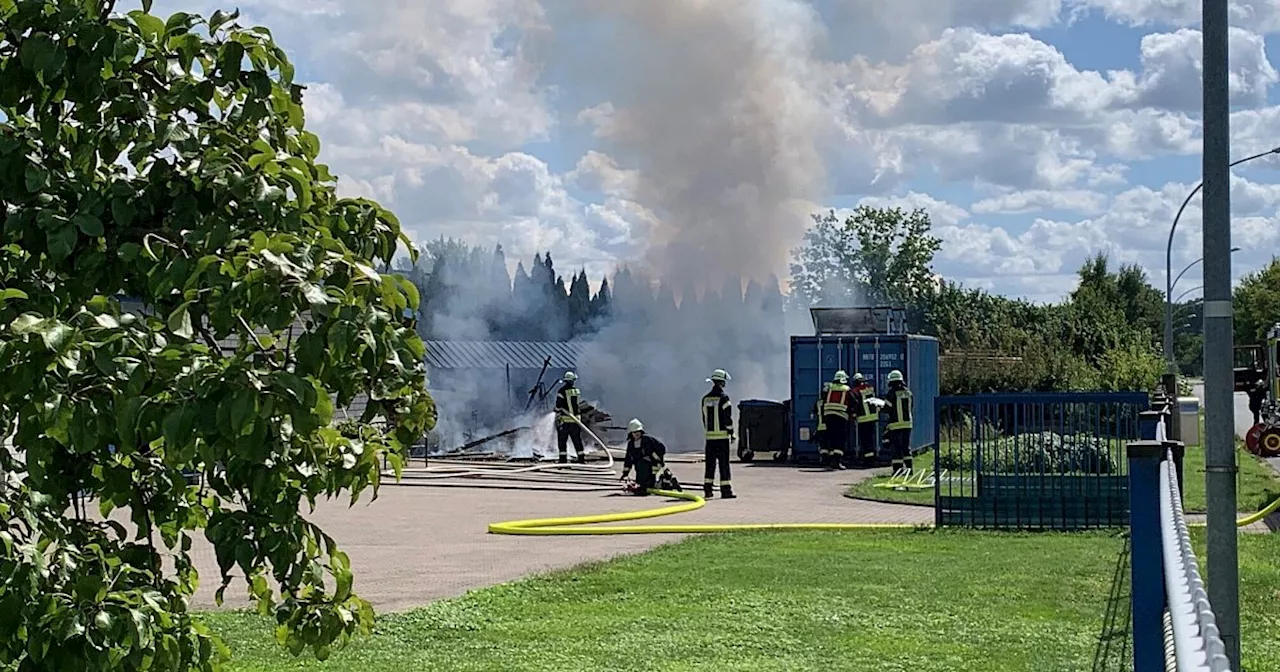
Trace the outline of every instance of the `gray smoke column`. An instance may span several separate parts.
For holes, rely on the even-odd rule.
[[[600,51],[575,51],[585,62],[572,66],[568,87],[584,85],[612,108],[597,129],[604,151],[637,176],[630,197],[655,213],[658,222],[644,234],[644,267],[666,285],[718,289],[724,278],[742,276],[765,281],[771,273],[785,273],[788,251],[800,241],[812,202],[821,197],[826,173],[816,140],[831,124],[818,95],[826,69],[811,56],[823,39],[822,26],[807,3],[790,0],[586,0],[572,3],[581,19],[609,31]],[[574,38],[561,36],[560,50],[576,46],[564,42]]]
[[[827,180],[819,140],[834,128],[824,100],[815,92],[825,90],[826,68],[812,56],[825,35],[809,4],[792,0],[581,0],[567,4],[577,12],[553,16],[556,58],[577,57],[560,65],[566,97],[579,96],[605,153],[633,176],[623,194],[654,213],[652,225],[632,233],[641,241],[642,256],[630,265],[635,271],[615,277],[612,318],[592,340],[579,365],[584,391],[597,396],[620,425],[637,416],[674,451],[701,449],[699,399],[710,387],[704,381],[714,368],[726,368],[733,377],[728,390],[735,403],[745,398],[786,399],[789,395],[786,327],[775,275],[785,277],[790,250],[801,241],[814,202],[820,200]],[[756,280],[743,297],[743,282]]]

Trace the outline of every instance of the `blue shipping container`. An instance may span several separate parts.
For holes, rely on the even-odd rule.
[[[791,439],[793,456],[802,460],[817,459],[819,448],[814,439],[817,420],[811,416],[824,382],[829,382],[837,370],[843,370],[851,376],[860,371],[874,386],[878,397],[888,389],[887,376],[894,369],[901,370],[914,397],[914,424],[911,436],[913,452],[932,446],[935,441],[934,409],[940,386],[939,373],[939,345],[935,337],[907,334],[829,334],[818,336],[791,336]],[[878,430],[883,431],[883,419]]]

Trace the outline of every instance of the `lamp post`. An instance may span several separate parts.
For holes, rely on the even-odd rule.
[[[1182,298],[1186,296],[1186,295],[1195,291],[1203,289],[1203,285],[1198,285],[1182,292],[1175,300],[1175,303],[1181,303]]]
[[[1187,264],[1180,272],[1177,276],[1175,276],[1170,286],[1170,292],[1174,286],[1175,287],[1184,274],[1193,267],[1203,261],[1203,256]],[[1229,251],[1233,254],[1243,249],[1239,247],[1234,247]],[[1178,303],[1178,299],[1174,299],[1174,303]]]
[[[1166,369],[1168,373],[1174,373],[1172,326],[1172,289],[1176,281],[1172,275],[1172,244],[1179,220],[1192,198],[1201,191],[1204,182],[1200,182],[1192,190],[1184,200],[1175,215],[1168,236],[1166,252],[1166,308],[1164,342],[1164,351],[1166,362]],[[1229,164],[1230,168],[1267,156],[1280,154],[1280,146],[1270,150],[1240,159]],[[1194,264],[1203,261],[1202,257],[1185,267],[1178,277]],[[1176,390],[1169,394],[1176,397]],[[1240,248],[1233,248],[1232,253]]]

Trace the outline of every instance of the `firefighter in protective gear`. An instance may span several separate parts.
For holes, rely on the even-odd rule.
[[[820,453],[823,466],[829,469],[845,469],[844,463],[849,434],[849,423],[851,407],[851,388],[847,385],[849,378],[845,371],[841,370],[835,373],[823,396],[821,407],[822,424],[825,428],[825,441],[821,444]]]
[[[852,402],[856,425],[857,454],[862,465],[871,466],[875,464],[878,451],[876,437],[880,413],[871,400],[875,398],[875,389],[865,378],[862,373],[855,373],[852,394]]]
[[[646,433],[640,419],[632,419],[628,425],[628,441],[626,447],[623,469],[620,480],[626,481],[632,469],[636,469],[636,478],[634,484],[627,487],[628,492],[641,496],[648,495],[651,490],[658,489],[682,491],[679,482],[665,465],[666,447],[662,442]]]
[[[729,499],[735,498],[732,488],[730,469],[730,447],[734,437],[734,432],[731,401],[724,389],[726,382],[731,379],[724,369],[716,369],[706,381],[712,383],[712,388],[701,400],[701,412],[705,441],[704,497],[710,499],[713,495],[716,483],[715,477],[718,464],[720,478],[719,485],[722,498]]]
[[[813,436],[813,440],[819,447],[821,452],[826,440],[826,427],[822,413],[822,405],[825,399],[826,394],[830,388],[831,382],[824,382],[820,393],[815,401],[811,414],[811,418],[816,419],[816,427]]]
[[[908,388],[901,372],[893,369],[888,376],[889,389],[884,399],[886,404],[882,412],[888,415],[888,422],[885,429],[885,440],[891,460],[891,468],[895,473],[904,468],[910,470],[914,467],[910,449],[910,437],[913,424],[913,395]]]
[[[556,416],[555,422],[558,442],[559,463],[564,464],[568,462],[567,443],[572,440],[576,454],[576,462],[581,464],[585,463],[579,405],[580,391],[576,386],[577,375],[572,371],[567,371],[562,378],[562,384],[556,395],[554,412]]]

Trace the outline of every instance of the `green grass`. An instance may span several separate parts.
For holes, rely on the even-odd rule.
[[[375,636],[355,642],[325,663],[288,657],[269,639],[270,625],[255,615],[240,612],[208,614],[208,621],[233,647],[233,672],[303,670],[367,672],[468,671],[640,671],[899,670],[917,672],[1090,671],[1107,610],[1111,583],[1123,540],[1106,534],[1003,534],[953,531],[884,531],[860,533],[765,533],[704,536],[636,556],[487,589],[410,612],[381,616]],[[1280,535],[1245,535],[1241,539],[1245,672],[1280,669],[1280,567]]]
[[[1246,452],[1241,445],[1237,445],[1237,462],[1239,469],[1237,484],[1237,507],[1240,513],[1254,513],[1280,496],[1280,474],[1263,460]],[[933,507],[935,494],[932,489],[903,491],[873,487],[888,480],[888,469],[882,474],[852,485],[847,493],[849,497],[879,501],[912,504]],[[1187,447],[1184,462],[1184,510],[1190,513],[1205,513],[1204,451],[1202,446]],[[952,472],[951,476],[962,478],[950,485],[950,493],[957,496],[966,496],[968,485],[961,474]],[[914,468],[931,470],[933,466],[933,453],[928,451],[914,458]]]
[[[933,489],[915,490],[896,490],[888,488],[873,487],[888,481],[890,474],[890,469],[883,469],[883,473],[864,480],[851,486],[846,494],[853,498],[933,507],[935,494]],[[931,471],[934,465],[934,457],[932,449],[913,457],[913,469]],[[959,497],[965,495],[961,490],[965,482],[961,479],[950,486],[952,492]],[[963,474],[950,474],[959,477]]]
[[[1237,444],[1236,459],[1239,470],[1237,476],[1237,508],[1240,513],[1255,513],[1280,495],[1280,474],[1263,460],[1245,451],[1242,444]],[[1202,446],[1187,447],[1184,459],[1184,509],[1188,512],[1202,513],[1206,511],[1205,486],[1205,454]]]

